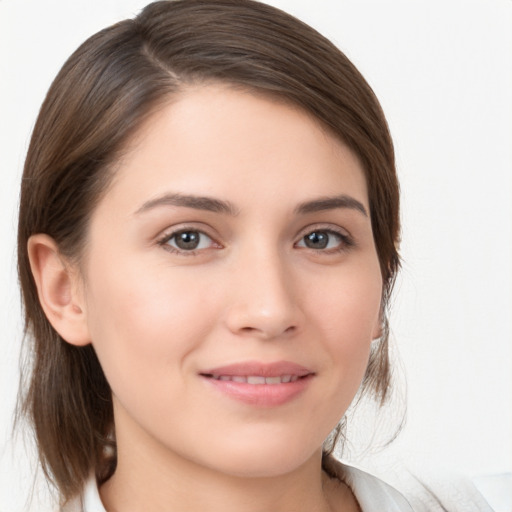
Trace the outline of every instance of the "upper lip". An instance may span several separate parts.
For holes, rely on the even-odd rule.
[[[301,365],[287,361],[280,361],[268,363],[253,361],[247,361],[199,371],[201,375],[208,376],[252,376],[275,377],[286,375],[302,377],[314,373],[313,371]]]

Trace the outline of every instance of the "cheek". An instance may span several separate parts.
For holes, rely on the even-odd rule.
[[[341,273],[326,280],[323,287],[324,293],[317,293],[310,297],[311,310],[315,312],[310,316],[315,319],[315,327],[324,343],[328,360],[326,364],[333,366],[333,392],[336,396],[341,388],[345,401],[350,401],[358,388],[367,366],[372,339],[378,337],[380,330],[380,316],[382,289],[382,282],[378,265],[362,267],[362,272],[353,269],[345,274]],[[335,387],[340,385],[341,380],[341,387],[336,391]]]
[[[172,279],[165,278],[167,274],[163,268],[158,272],[149,272],[134,265],[121,265],[118,260],[116,271],[112,272],[112,261],[94,265],[95,273],[89,277],[87,312],[91,339],[107,378],[114,392],[129,388],[137,394],[136,381],[149,383],[164,378],[167,382],[170,378],[179,379],[180,372],[176,370],[186,362],[188,353],[194,351],[204,338],[211,327],[210,320],[215,317],[213,306],[205,307],[205,295],[192,286],[189,276],[173,272]]]
[[[310,305],[315,311],[316,316],[331,340],[339,340],[338,346],[358,346],[365,340],[370,340],[378,334],[380,323],[380,315],[382,291],[382,279],[377,264],[371,266],[362,264],[360,269],[356,266],[326,276],[321,286],[315,288],[315,296],[311,298]]]

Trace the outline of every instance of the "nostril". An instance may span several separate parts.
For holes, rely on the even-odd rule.
[[[274,305],[255,299],[252,303],[236,302],[226,311],[225,324],[231,332],[242,336],[251,337],[258,337],[264,339],[276,339],[284,336],[288,337],[293,335],[299,331],[302,323],[302,311],[291,301],[285,303]]]
[[[283,329],[277,328],[274,329],[270,327],[265,328],[261,327],[262,328],[247,326],[243,327],[239,329],[239,332],[245,334],[255,336],[260,336],[266,339],[276,338],[285,335],[289,335],[295,332],[297,328],[295,325],[287,327]]]

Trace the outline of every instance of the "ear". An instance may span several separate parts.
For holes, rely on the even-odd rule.
[[[385,313],[383,309],[382,302],[380,310],[379,315],[373,329],[372,334],[372,341],[376,341],[380,339],[383,335],[384,331]]]
[[[37,234],[30,237],[28,244],[28,253],[32,272],[38,292],[39,301],[48,320],[64,340],[73,345],[82,346],[89,344],[90,340],[86,317],[84,300],[82,296],[79,275],[72,265],[68,265],[65,259],[61,255],[55,241],[46,234]]]
[[[377,342],[382,337],[383,331],[382,327],[380,324],[375,327],[373,332],[372,335],[372,340],[373,342]]]

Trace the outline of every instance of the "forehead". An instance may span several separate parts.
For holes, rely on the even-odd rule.
[[[116,168],[112,189],[124,188],[129,201],[137,201],[137,196],[161,193],[163,187],[178,188],[180,192],[210,195],[237,195],[242,200],[244,190],[257,191],[263,187],[269,193],[277,194],[286,191],[290,196],[307,194],[309,186],[311,194],[332,195],[337,187],[355,195],[368,207],[365,177],[358,159],[354,153],[315,118],[303,110],[277,97],[220,84],[205,86],[191,86],[158,107],[132,138]]]

